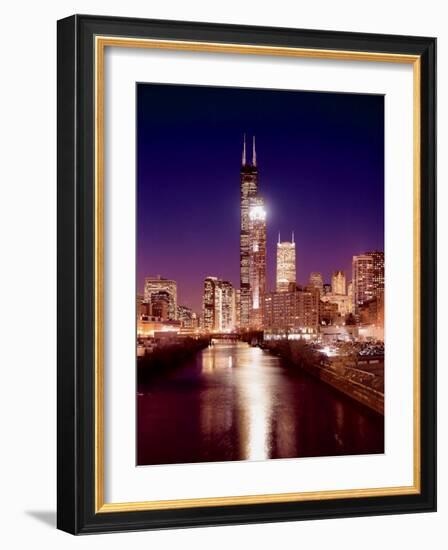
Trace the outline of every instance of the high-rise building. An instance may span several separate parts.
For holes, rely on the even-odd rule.
[[[209,276],[204,280],[203,295],[203,304],[202,325],[203,331],[210,332],[217,330],[216,327],[219,326],[219,320],[217,317],[219,313],[220,295],[220,290],[217,284],[218,278]]]
[[[178,320],[181,324],[181,328],[184,334],[188,334],[194,332],[198,327],[198,319],[197,314],[193,312],[191,308],[182,305],[178,305],[177,309],[178,315]]]
[[[249,326],[252,328],[262,328],[262,298],[266,291],[266,212],[263,198],[257,196],[251,198],[249,202],[249,272],[250,294]]]
[[[191,320],[193,313],[192,309],[186,306],[182,305],[178,305],[177,308],[177,319],[183,324]]]
[[[162,321],[170,320],[170,307],[171,297],[170,293],[166,290],[159,290],[151,294],[150,302],[150,306],[151,316],[157,318]]]
[[[327,295],[331,294],[332,290],[331,289],[331,284],[327,283],[324,283],[323,286],[322,290],[321,295]]]
[[[346,295],[346,277],[344,271],[334,271],[332,275],[331,286],[332,294],[339,295]]]
[[[239,326],[244,329],[260,326],[261,322],[261,307],[262,297],[266,290],[266,212],[263,199],[258,194],[258,172],[256,156],[255,137],[253,138],[252,151],[252,163],[248,163],[246,155],[246,140],[244,135],[241,172],[240,179],[240,301]]]
[[[235,289],[235,327],[238,328],[240,327],[240,313],[241,309],[240,304],[240,296],[241,292],[240,289]]]
[[[209,276],[204,280],[203,305],[202,328],[207,332],[232,331],[235,326],[235,294],[234,289],[230,282],[221,280],[216,277]]]
[[[291,241],[281,241],[279,232],[277,247],[276,285],[276,292],[287,292],[290,288],[291,283],[296,284],[296,249],[294,239],[294,234],[293,232]]]
[[[347,286],[347,293],[349,300],[349,313],[353,313],[354,309],[353,287],[353,283],[354,282],[350,281]]]
[[[236,325],[236,294],[233,286],[230,282],[226,281],[220,281],[221,293],[221,330],[225,332],[233,331]]]
[[[309,285],[319,289],[319,290],[322,295],[324,286],[322,274],[319,272],[313,272],[310,274],[309,281]]]
[[[152,302],[152,295],[161,291],[166,291],[169,295],[169,301],[167,317],[168,320],[177,320],[177,285],[176,281],[162,278],[160,275],[156,277],[149,277],[145,278],[144,295],[144,301],[150,305]]]
[[[377,297],[380,293],[384,292],[384,252],[375,251],[371,252],[367,252],[361,255],[353,256],[353,293],[354,313],[359,316],[359,309],[361,305],[370,300]]]
[[[378,251],[374,251],[365,253],[372,258],[373,270],[373,281],[374,291],[375,297],[379,297],[377,296],[384,293],[385,271],[384,260],[384,252]]]
[[[363,303],[368,301],[373,298],[373,265],[372,258],[365,254],[354,256],[352,265],[353,273],[353,299],[356,315],[359,312],[359,308]]]
[[[291,330],[304,331],[309,330],[316,331],[319,321],[319,290],[314,287],[296,287],[294,290],[266,293],[263,302],[263,325],[266,330],[271,331],[286,331]]]

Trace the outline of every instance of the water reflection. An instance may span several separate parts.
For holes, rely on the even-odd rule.
[[[210,442],[219,434],[225,435],[232,428],[233,420],[233,396],[234,390],[230,380],[231,374],[228,372],[229,366],[232,362],[232,356],[226,353],[226,347],[223,346],[218,354],[215,347],[210,347],[202,352],[202,357],[201,372],[207,387],[199,390],[199,409],[201,432],[204,442]],[[227,350],[231,353],[232,349]]]
[[[243,348],[240,352],[241,358],[237,372],[238,392],[238,406],[241,411],[239,418],[241,458],[249,460],[263,460],[269,458],[272,424],[272,394],[270,382],[270,378],[267,374],[262,361],[268,357],[261,349],[244,347],[244,343],[239,345]]]
[[[139,387],[138,410],[138,464],[155,464],[235,460],[255,460],[343,454],[359,454],[383,452],[383,419],[367,411],[325,385],[294,369],[285,367],[281,359],[243,343],[221,343],[207,348],[183,366],[161,379]]]

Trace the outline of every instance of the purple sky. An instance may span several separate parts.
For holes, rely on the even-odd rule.
[[[268,287],[274,288],[276,243],[279,230],[286,241],[295,230],[298,282],[305,283],[311,271],[321,271],[325,282],[329,282],[332,270],[343,269],[351,280],[351,256],[370,250],[384,250],[384,96],[369,95],[151,84],[137,84],[137,288],[141,293],[145,277],[159,275],[178,282],[178,303],[192,307],[197,312],[201,310],[203,280],[208,274],[227,279],[239,287],[239,193],[241,156],[243,133],[256,135],[260,193],[265,197],[267,209],[267,237]]]

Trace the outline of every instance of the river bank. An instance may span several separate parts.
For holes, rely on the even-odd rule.
[[[209,338],[183,338],[159,345],[152,350],[152,352],[137,358],[137,379],[138,383],[145,383],[153,378],[163,374],[176,368],[198,352],[209,346]]]
[[[300,368],[322,381],[379,414],[384,415],[384,356],[359,357],[357,353],[350,353],[345,350],[339,355],[328,356],[324,354],[322,350],[312,345],[299,341],[272,341],[263,343],[262,347],[271,353],[284,359],[292,366]]]

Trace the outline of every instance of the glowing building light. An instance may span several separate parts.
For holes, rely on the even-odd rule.
[[[265,208],[261,205],[255,205],[251,207],[249,212],[249,216],[252,221],[264,221],[266,218],[266,212]]]

